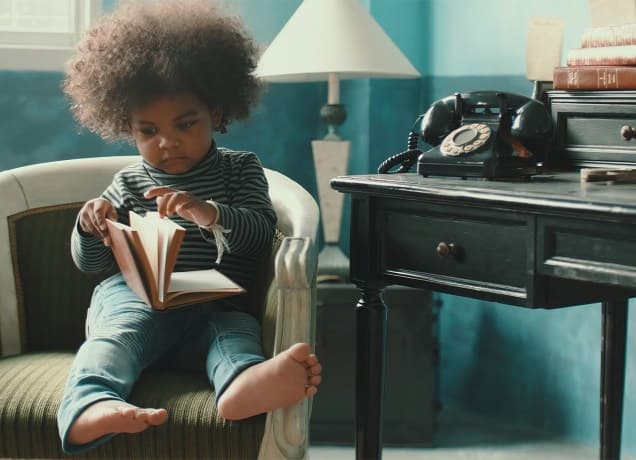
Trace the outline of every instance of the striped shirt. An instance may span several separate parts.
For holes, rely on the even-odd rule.
[[[256,261],[263,252],[271,248],[277,218],[268,194],[268,185],[260,162],[255,154],[213,147],[210,155],[190,171],[180,174],[169,174],[152,166],[143,159],[117,172],[110,186],[100,196],[111,202],[116,209],[119,221],[129,225],[129,210],[143,215],[148,211],[157,211],[156,198],[146,199],[142,194],[151,187],[165,186],[190,193],[203,200],[212,200],[220,210],[217,222],[228,232],[224,234],[230,249],[224,252],[218,270],[249,291],[258,269]],[[217,257],[217,246],[213,234],[176,215],[169,217],[175,222],[185,228],[186,232],[174,271],[198,270],[212,268]],[[76,224],[71,237],[71,252],[76,265],[81,271],[91,273],[113,269],[115,261],[110,248],[103,245],[100,239],[80,231]]]

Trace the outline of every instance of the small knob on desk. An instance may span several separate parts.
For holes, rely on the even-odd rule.
[[[621,136],[624,140],[628,141],[636,137],[636,128],[626,125],[621,128]]]
[[[454,243],[439,242],[436,248],[436,251],[439,256],[444,257],[455,255],[456,251],[456,247]]]

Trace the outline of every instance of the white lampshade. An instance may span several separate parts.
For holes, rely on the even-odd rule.
[[[318,189],[325,244],[319,255],[318,276],[330,280],[347,278],[349,261],[338,246],[343,202],[343,195],[330,188],[329,182],[331,177],[345,174],[348,162],[350,142],[341,139],[334,128],[346,118],[345,106],[339,103],[339,80],[359,78],[409,78],[420,77],[419,73],[358,0],[304,0],[263,54],[255,71],[257,77],[270,82],[295,82],[328,81],[327,112],[321,111],[321,118],[327,123],[329,130],[323,140],[312,140],[312,146]]]
[[[363,78],[412,78],[420,76],[420,74],[361,4],[358,0],[304,0],[261,57],[256,70],[256,75],[266,81],[279,82],[324,81],[335,74],[340,79]]]

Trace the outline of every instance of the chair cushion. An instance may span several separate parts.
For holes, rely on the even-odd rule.
[[[86,454],[77,456],[66,455],[61,451],[56,420],[56,415],[66,378],[74,356],[73,352],[49,352],[45,353],[29,353],[0,359],[0,458],[38,458],[165,459],[256,459],[263,434],[265,419],[264,415],[237,422],[226,421],[217,415],[213,392],[204,373],[153,369],[146,371],[136,385],[129,399],[131,403],[144,407],[165,407],[169,413],[169,421],[165,424],[135,435],[121,434]]]
[[[114,271],[97,275],[88,275],[79,271],[72,261],[70,247],[70,237],[77,213],[82,204],[77,203],[29,210],[9,217],[10,238],[18,304],[20,313],[23,350],[33,352],[51,350],[76,350],[84,339],[84,322],[94,286]]]

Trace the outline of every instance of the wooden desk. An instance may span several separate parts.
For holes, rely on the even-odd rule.
[[[332,188],[351,195],[351,279],[362,291],[356,310],[357,339],[356,388],[356,450],[358,460],[381,459],[382,437],[381,426],[387,308],[380,294],[385,285],[396,284],[425,288],[465,296],[485,299],[522,307],[554,308],[601,301],[602,305],[601,460],[619,459],[625,362],[627,300],[636,290],[636,185],[580,184],[578,172],[539,175],[528,181],[489,181],[476,179],[426,178],[417,174],[346,176],[331,179]]]

